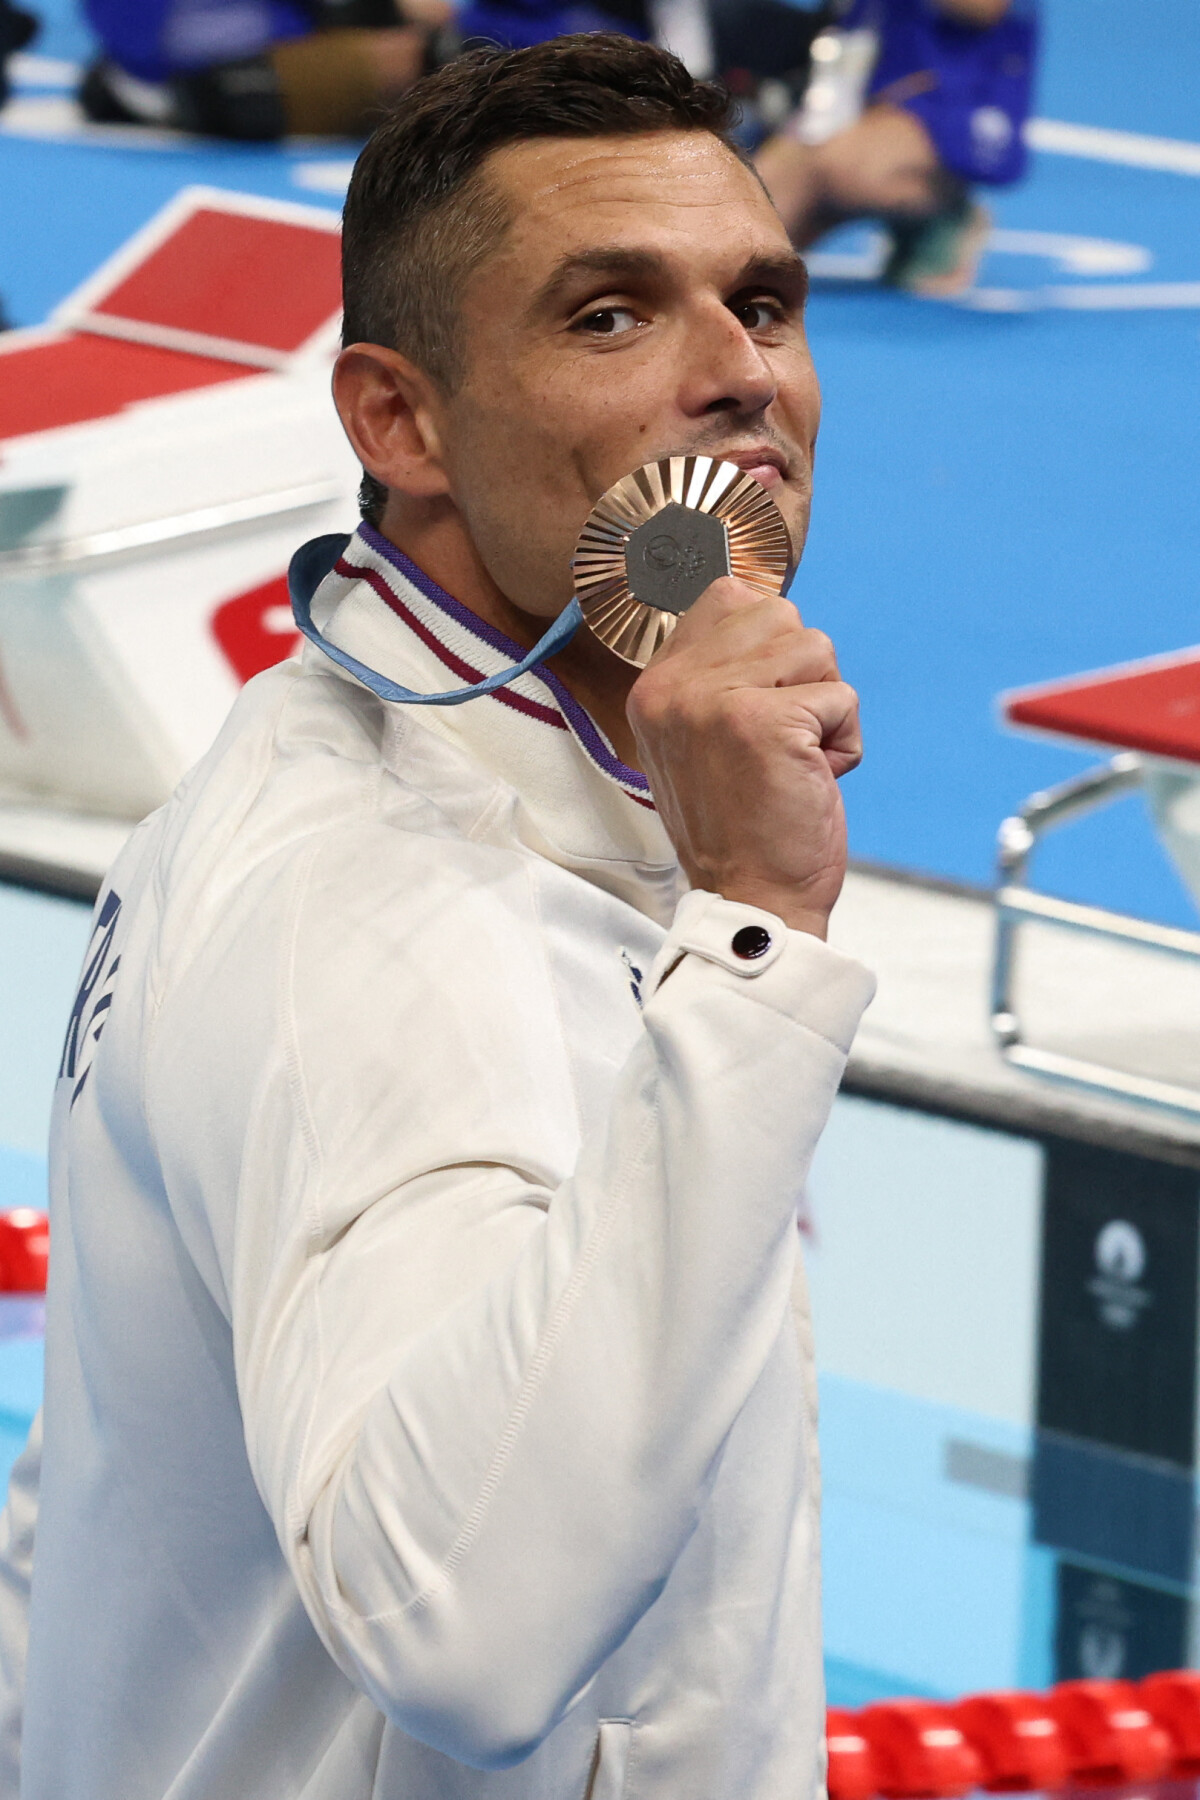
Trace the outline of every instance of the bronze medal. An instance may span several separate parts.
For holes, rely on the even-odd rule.
[[[677,456],[648,464],[615,483],[596,504],[580,535],[572,565],[575,591],[586,626],[613,652],[636,667],[644,667],[687,610],[716,578],[733,575],[768,596],[780,594],[792,566],[791,541],[780,511],[761,484],[734,464],[704,456]]]

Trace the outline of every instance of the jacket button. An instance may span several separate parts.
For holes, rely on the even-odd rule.
[[[739,929],[734,935],[731,941],[732,950],[742,960],[754,960],[764,955],[771,946],[772,939],[768,930],[760,925],[748,925]]]

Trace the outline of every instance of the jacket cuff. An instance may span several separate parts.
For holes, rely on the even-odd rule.
[[[863,965],[809,933],[789,929],[776,914],[705,891],[692,889],[680,900],[670,930],[650,970],[646,988],[647,1005],[683,958],[695,958],[723,975],[723,981],[813,1031],[847,1054],[862,1015],[875,993],[875,976]]]

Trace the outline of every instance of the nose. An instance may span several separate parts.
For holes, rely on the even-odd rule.
[[[778,390],[777,378],[763,352],[730,309],[715,301],[705,307],[702,316],[688,320],[687,351],[680,403],[687,416],[695,418],[718,413],[761,414],[772,403]]]

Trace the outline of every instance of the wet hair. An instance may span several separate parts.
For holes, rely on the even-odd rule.
[[[486,158],[502,147],[543,138],[639,135],[667,131],[708,131],[733,148],[734,104],[722,87],[694,79],[679,59],[662,49],[613,33],[590,33],[558,38],[526,49],[506,51],[490,46],[470,50],[415,84],[379,125],[356,162],[345,205],[342,248],[344,307],[343,343],[370,342],[398,349],[451,394],[460,382],[464,365],[458,302],[466,281],[501,242],[512,219],[504,196],[487,181]],[[378,521],[387,491],[366,473],[360,497],[365,515]]]

